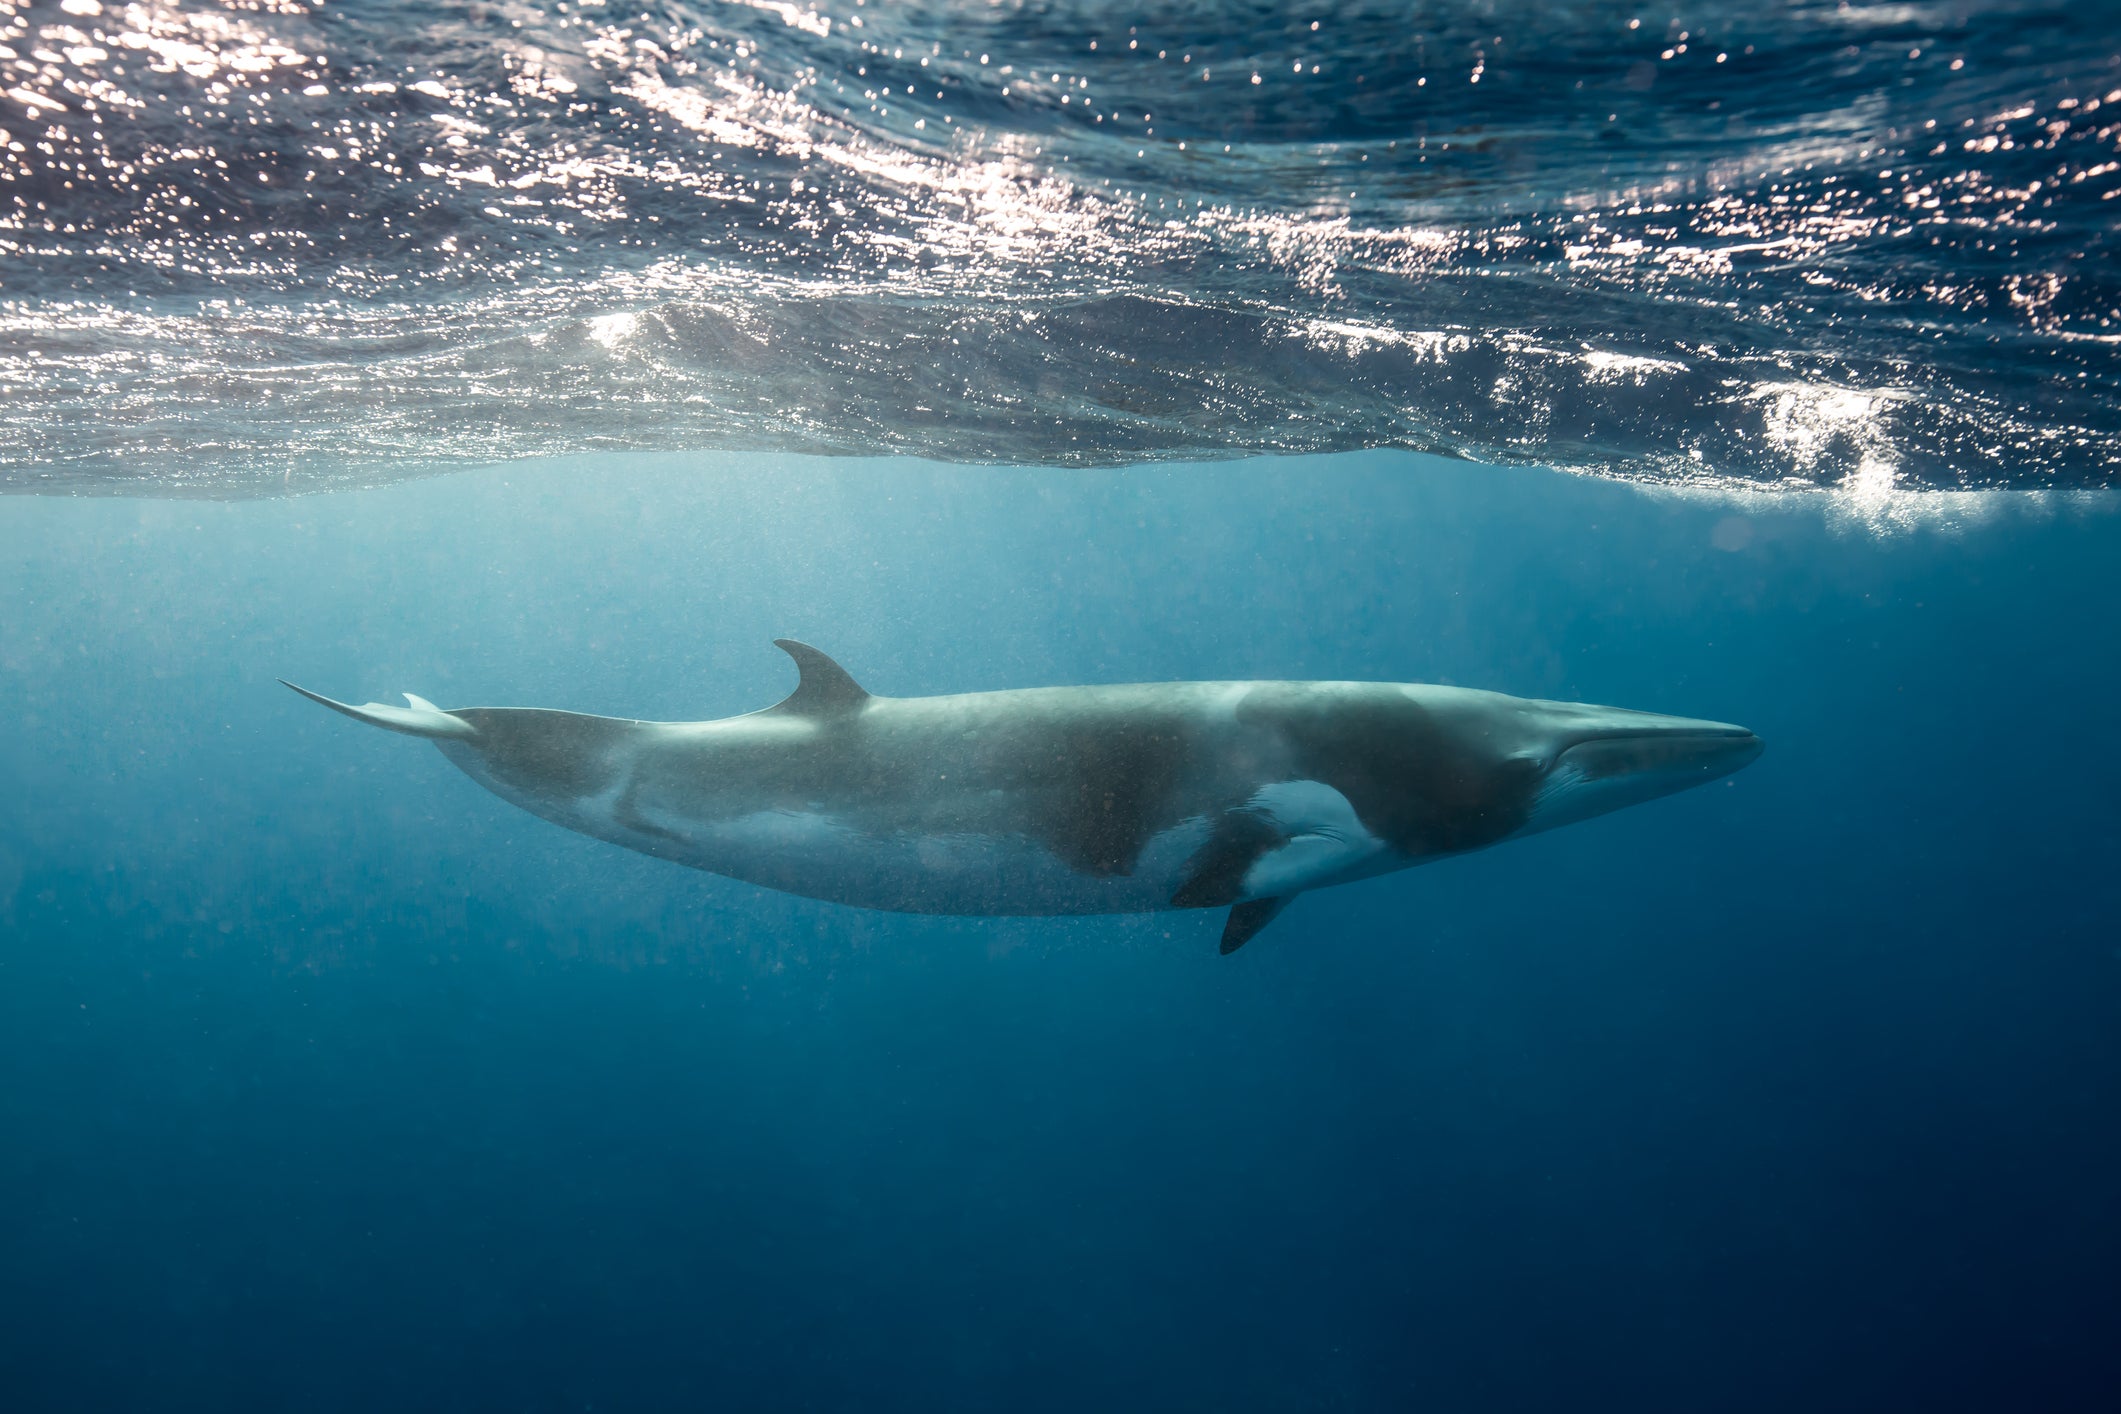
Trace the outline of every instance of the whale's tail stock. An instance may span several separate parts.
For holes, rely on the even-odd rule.
[[[357,706],[336,701],[281,679],[282,684],[306,698],[341,714],[393,732],[433,739],[473,737],[477,733],[472,724],[415,695],[405,694],[409,707],[397,707],[373,702]]]

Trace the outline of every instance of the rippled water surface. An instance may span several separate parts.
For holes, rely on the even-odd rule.
[[[390,476],[521,455],[615,448],[766,448],[1062,463],[1390,445],[1646,478],[1887,489],[2107,486],[2116,468],[2114,198],[2121,178],[2121,11],[2082,4],[1533,3],[1224,5],[767,3],[0,0],[0,486],[247,490]]]

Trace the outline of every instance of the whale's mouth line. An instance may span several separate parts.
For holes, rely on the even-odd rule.
[[[1758,735],[1749,729],[1727,724],[1709,724],[1701,726],[1637,726],[1585,731],[1573,735],[1563,750],[1596,742],[1643,740],[1685,741],[1698,738],[1707,741],[1730,741],[1759,740]]]
[[[1765,744],[1751,730],[1727,724],[1711,724],[1698,727],[1647,726],[1594,730],[1575,737],[1551,756],[1548,772],[1550,783],[1571,777],[1584,786],[1600,782],[1616,787],[1632,779],[1644,786],[1657,777],[1668,780],[1712,778],[1737,771],[1758,757]]]

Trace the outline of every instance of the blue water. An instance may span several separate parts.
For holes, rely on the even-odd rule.
[[[0,512],[0,1403],[10,1410],[147,1409],[2108,1409],[2119,1387],[2121,966],[2112,635],[2121,524],[2107,501],[1920,498],[1917,507],[1655,495],[1610,482],[1381,453],[1100,472],[732,455],[571,460],[276,502],[9,498]],[[819,905],[666,865],[546,825],[485,794],[423,743],[355,727],[274,685],[694,719],[765,706],[791,685],[773,636],[824,646],[876,691],[913,694],[1050,683],[1259,676],[1445,681],[1746,722],[1769,750],[1729,781],[1477,855],[1303,898],[1240,954],[1217,956],[1218,912],[1059,920],[915,918]]]

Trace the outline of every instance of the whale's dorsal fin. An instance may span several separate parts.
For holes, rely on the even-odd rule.
[[[869,695],[842,667],[816,648],[792,639],[776,639],[774,644],[789,654],[799,668],[798,688],[769,711],[807,716],[834,716],[857,711],[870,699]]]

